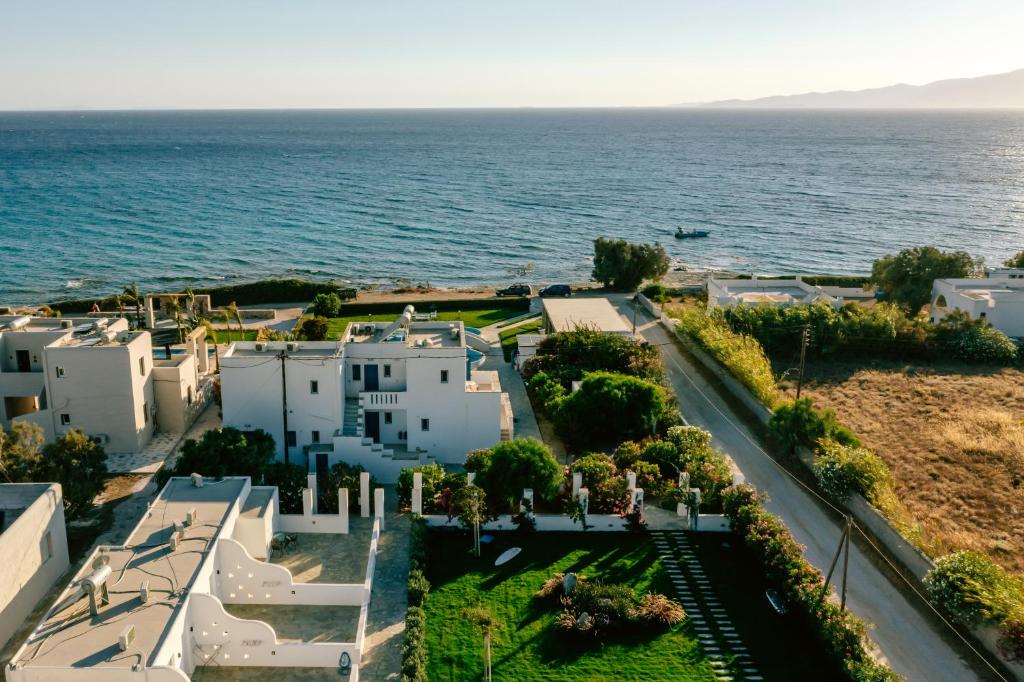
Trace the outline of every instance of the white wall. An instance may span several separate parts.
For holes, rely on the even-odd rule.
[[[38,603],[69,567],[69,560],[61,490],[59,484],[2,484],[0,488],[0,509],[25,509],[0,536],[0,613],[0,648],[22,624]]]
[[[153,370],[154,392],[157,408],[157,422],[162,430],[174,433],[185,431],[191,423],[191,414],[189,399],[190,389],[193,402],[199,398],[198,370],[195,356],[186,354],[175,357],[172,364],[156,364]]]
[[[90,435],[106,435],[110,440],[103,445],[108,452],[138,452],[149,442],[155,427],[155,400],[152,376],[152,351],[149,333],[134,333],[129,343],[80,347],[50,347],[45,349],[49,408],[56,438],[74,428]],[[61,414],[69,414],[71,421],[69,425],[61,425]],[[57,378],[56,367],[64,368],[64,378]],[[140,374],[139,359],[145,362],[145,371]]]

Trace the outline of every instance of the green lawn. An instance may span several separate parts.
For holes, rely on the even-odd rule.
[[[483,666],[481,635],[461,615],[467,606],[482,604],[490,608],[503,624],[493,643],[493,679],[514,681],[641,680],[714,680],[713,670],[698,645],[691,625],[686,622],[662,633],[647,632],[601,644],[565,640],[550,629],[556,610],[533,599],[533,594],[554,571],[573,572],[607,583],[626,583],[640,590],[659,592],[678,598],[648,535],[615,533],[500,533],[481,559],[471,556],[468,535],[433,531],[429,536],[429,577],[432,587],[426,601],[429,678],[432,682],[480,680]],[[812,680],[824,682],[842,679],[802,622],[771,612],[764,595],[763,577],[748,554],[730,535],[690,533],[691,545],[713,585],[713,589],[765,680]],[[493,567],[494,558],[510,546],[523,547],[522,554],[501,568]],[[735,679],[743,679],[737,668],[731,669]]]
[[[508,308],[494,308],[477,310],[437,312],[437,321],[461,321],[468,327],[480,328],[525,313],[522,309]],[[379,321],[389,322],[395,320],[400,315],[395,313],[380,313],[382,314],[349,316],[344,317],[328,318],[328,339],[334,340],[340,338],[349,322]]]
[[[573,572],[609,583],[627,583],[639,589],[672,595],[671,584],[647,536],[612,533],[572,533],[498,534],[494,547],[486,548],[481,560],[468,554],[469,543],[466,535],[434,532],[430,536],[430,581],[433,586],[426,601],[429,678],[432,682],[482,679],[482,636],[461,616],[465,607],[482,603],[491,608],[503,624],[492,645],[494,680],[714,680],[713,670],[699,649],[689,625],[685,623],[663,633],[645,632],[604,644],[569,642],[551,632],[551,625],[557,610],[532,598],[544,580],[556,571]],[[494,557],[509,546],[523,546],[521,555],[501,568],[493,567]]]
[[[541,317],[534,321],[518,326],[509,328],[499,332],[499,337],[504,355],[506,361],[510,361],[512,354],[518,347],[516,337],[520,334],[538,333],[542,330],[543,322]]]

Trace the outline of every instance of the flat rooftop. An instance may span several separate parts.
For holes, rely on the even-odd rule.
[[[632,329],[606,298],[578,298],[554,299],[544,298],[542,302],[546,319],[551,329],[556,332],[571,331],[580,328],[589,328],[609,333],[630,334]]]
[[[248,478],[226,478],[220,481],[207,481],[202,488],[194,487],[189,478],[172,478],[124,545],[100,547],[76,575],[71,587],[63,592],[56,607],[50,610],[28,640],[16,663],[27,667],[130,668],[145,655],[144,665],[155,665],[153,659],[173,621],[181,615],[181,608],[198,571],[209,556],[229,511],[239,500],[248,483]],[[107,581],[110,603],[100,607],[97,617],[90,616],[88,599],[83,597],[73,601],[65,599],[78,591],[76,584],[93,570],[93,564],[105,556],[113,573]],[[168,543],[175,522],[184,520],[187,512],[193,509],[197,512],[197,523],[184,529],[184,538],[173,552]],[[134,625],[136,633],[135,645],[125,653],[118,646],[118,635],[129,625]],[[139,595],[143,582],[149,582],[150,599],[143,604]]]
[[[463,322],[432,321],[422,322],[413,321],[405,325],[395,327],[395,322],[353,322],[348,325],[343,338],[347,343],[366,344],[399,344],[409,348],[420,347],[460,348],[465,346]]]
[[[234,342],[221,359],[238,358],[255,358],[264,359],[271,358],[284,352],[287,357],[314,358],[337,357],[341,352],[341,344],[334,342],[311,342],[307,341],[285,342],[246,342]]]
[[[0,526],[0,533],[7,530],[22,513],[40,497],[50,489],[52,484],[48,483],[6,483],[0,485]]]

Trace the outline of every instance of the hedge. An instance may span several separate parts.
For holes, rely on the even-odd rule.
[[[345,303],[340,306],[338,313],[338,317],[350,317],[380,314],[399,314],[410,304],[419,312],[443,312],[491,309],[496,307],[528,310],[530,305],[530,299],[525,297],[492,298],[488,298],[422,301],[402,301],[362,303]]]
[[[355,289],[342,287],[337,284],[329,282],[318,282],[295,279],[272,279],[239,284],[193,289],[196,294],[210,294],[212,306],[217,307],[226,306],[233,302],[239,305],[255,305],[267,303],[296,302],[311,301],[318,293],[334,293],[344,300],[355,298],[357,293]],[[107,311],[117,309],[116,294],[106,297],[68,300],[50,304],[52,309],[63,314],[89,312],[95,302],[101,309]],[[134,307],[126,307],[125,310],[134,310]]]
[[[900,676],[883,664],[872,658],[864,623],[847,610],[842,610],[826,595],[822,574],[803,557],[803,550],[780,519],[764,510],[760,497],[752,486],[741,485],[728,488],[723,495],[724,512],[731,522],[732,529],[740,536],[761,565],[768,581],[773,584],[788,602],[794,616],[804,621],[815,633],[827,653],[849,680],[860,682],[901,680]]]
[[[401,682],[425,682],[427,678],[427,657],[425,612],[423,607],[430,585],[424,573],[427,556],[427,529],[425,521],[422,517],[416,517],[411,520],[409,549],[410,555],[410,569],[407,588],[409,603],[405,621],[405,633],[401,651]]]

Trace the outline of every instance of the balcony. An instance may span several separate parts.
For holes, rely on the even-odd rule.
[[[378,391],[368,392],[364,391],[359,393],[359,398],[360,406],[365,410],[378,410],[382,409],[393,410],[407,409],[408,395],[406,391]]]

